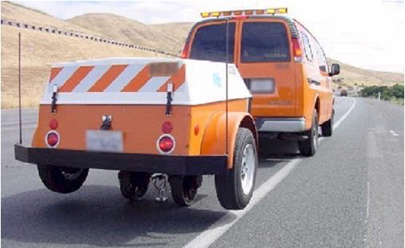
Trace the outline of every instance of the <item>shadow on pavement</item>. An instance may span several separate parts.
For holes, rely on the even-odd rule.
[[[32,243],[76,244],[102,246],[162,246],[169,245],[173,239],[180,235],[190,233],[198,233],[205,230],[228,212],[195,209],[191,208],[180,208],[171,201],[159,205],[151,199],[146,199],[140,203],[129,204],[117,192],[117,188],[108,186],[86,186],[71,195],[61,195],[50,192],[46,189],[35,190],[22,193],[8,197],[2,198],[2,240],[13,240],[21,242]],[[135,239],[137,244],[127,243]]]

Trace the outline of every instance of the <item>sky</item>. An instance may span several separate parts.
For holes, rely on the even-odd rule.
[[[67,19],[87,13],[111,13],[124,16],[147,24],[173,22],[196,22],[201,20],[199,12],[221,10],[244,9],[250,9],[274,7],[288,7],[289,15],[299,21],[311,31],[321,44],[327,56],[358,67],[383,71],[404,72],[405,54],[405,37],[404,32],[405,0],[341,0],[337,1],[317,0],[201,0],[176,1],[168,0],[163,1],[146,0],[142,1],[16,1],[16,2],[42,11],[62,19]]]

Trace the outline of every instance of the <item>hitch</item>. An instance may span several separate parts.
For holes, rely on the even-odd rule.
[[[163,174],[155,174],[152,176],[152,180],[154,185],[158,192],[158,197],[155,198],[156,201],[162,203],[168,200],[167,195],[167,176]]]

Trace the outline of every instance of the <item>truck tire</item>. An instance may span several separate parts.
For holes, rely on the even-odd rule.
[[[86,179],[89,171],[89,169],[84,168],[62,167],[55,166],[49,165],[37,165],[39,175],[44,185],[50,190],[59,193],[65,194],[74,192],[78,190],[82,186]]]
[[[198,188],[201,186],[202,182],[202,176],[170,176],[169,181],[171,188],[172,197],[175,203],[180,206],[184,207],[186,206],[190,206],[195,201],[197,194]]]
[[[305,133],[308,138],[307,139],[303,141],[299,141],[299,150],[301,155],[309,157],[314,155],[316,153],[318,145],[318,137],[319,135],[318,130],[319,126],[318,121],[318,114],[316,110],[314,110],[313,116],[312,125],[311,129]]]
[[[123,196],[128,199],[132,201],[138,201],[142,200],[146,193],[148,189],[149,184],[151,175],[149,173],[135,172],[120,171],[118,174],[118,178],[120,183],[120,189]]]
[[[322,136],[327,137],[328,137],[332,136],[333,132],[334,115],[335,112],[333,108],[332,111],[332,115],[330,119],[326,122],[321,125]]]
[[[256,143],[252,133],[249,129],[243,128],[239,128],[236,138],[233,163],[233,166],[226,175],[215,175],[215,183],[218,200],[223,208],[231,210],[237,210],[244,209],[248,204],[253,194],[258,163]]]

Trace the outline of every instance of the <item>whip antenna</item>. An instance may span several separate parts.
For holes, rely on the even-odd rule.
[[[18,83],[18,87],[19,93],[18,91],[19,97],[19,144],[22,144],[22,125],[21,100],[21,34],[19,31],[18,36],[18,78],[19,76]]]
[[[228,72],[229,54],[229,21],[230,20],[226,19],[226,59],[225,63],[226,67],[225,73],[226,73],[225,77],[226,83],[226,138],[226,154],[228,155],[228,115],[228,76]]]

